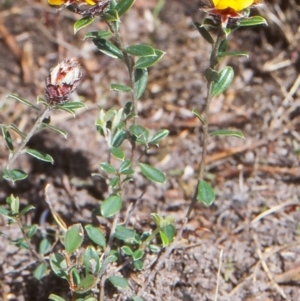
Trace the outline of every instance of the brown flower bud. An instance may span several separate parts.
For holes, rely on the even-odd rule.
[[[45,96],[47,101],[49,105],[54,106],[66,102],[71,93],[75,90],[81,80],[82,74],[81,70],[80,65],[76,59],[72,58],[70,59],[66,59],[64,60],[52,69],[51,69],[49,74],[45,81],[46,86],[45,89]]]

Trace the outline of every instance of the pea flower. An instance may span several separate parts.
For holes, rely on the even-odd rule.
[[[65,59],[51,70],[45,81],[45,95],[47,102],[50,106],[54,106],[63,103],[67,101],[71,93],[75,90],[79,83],[82,77],[82,73],[81,70],[80,65],[76,59],[73,58],[69,59]]]
[[[49,5],[58,6],[64,8],[64,7],[73,12],[81,15],[85,17],[85,16],[89,16],[94,17],[97,15],[102,15],[108,6],[110,2],[110,0],[48,0]]]
[[[225,28],[227,25],[229,19],[239,19],[248,16],[249,12],[248,9],[252,7],[262,3],[264,0],[208,0],[209,3],[202,2],[200,9],[221,20],[222,27]]]

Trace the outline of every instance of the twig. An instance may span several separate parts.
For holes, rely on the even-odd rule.
[[[200,182],[203,181],[205,172],[207,149],[209,140],[208,125],[210,109],[210,105],[212,100],[212,87],[214,82],[212,80],[208,80],[207,85],[207,92],[205,106],[205,111],[202,123],[203,138],[202,139],[202,155],[199,170],[197,187],[196,186],[195,192],[189,207],[186,214],[186,218],[190,218],[189,217],[192,211],[197,200],[197,188]],[[210,58],[210,68],[214,70],[218,62],[218,53],[221,42],[224,40],[224,32],[222,28],[220,28],[217,37],[216,41],[213,46]]]
[[[253,238],[256,245],[256,251],[261,263],[263,268],[269,279],[271,283],[277,291],[282,297],[282,298],[287,299],[287,297],[282,288],[274,281],[273,276],[268,267],[261,251],[260,246],[258,239],[257,234],[253,234]]]
[[[215,297],[214,301],[217,301],[218,297],[219,286],[220,276],[222,264],[223,250],[224,249],[221,249],[219,257],[219,264],[217,276],[217,281],[216,290]]]
[[[10,167],[17,158],[21,155],[23,150],[28,142],[31,138],[35,132],[41,125],[44,119],[47,115],[50,109],[47,107],[46,107],[31,129],[29,133],[28,133],[26,137],[23,141],[18,149],[9,159],[7,164],[6,169],[10,169]]]

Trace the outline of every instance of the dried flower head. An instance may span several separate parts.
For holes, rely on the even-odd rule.
[[[83,16],[89,16],[94,17],[97,15],[102,15],[108,6],[110,2],[110,0],[48,0],[49,5],[64,7],[73,12],[79,14]]]
[[[207,0],[201,2],[201,6],[200,9],[221,20],[222,27],[226,27],[229,19],[239,19],[248,16],[248,9],[259,4],[263,3],[263,0]]]
[[[76,88],[81,80],[82,74],[81,70],[80,65],[76,59],[73,58],[69,59],[64,60],[52,69],[51,69],[49,74],[45,81],[46,86],[45,89],[45,96],[48,104],[52,106],[56,105],[61,104],[67,101],[70,95]]]

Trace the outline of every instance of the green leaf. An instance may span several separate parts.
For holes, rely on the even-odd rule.
[[[69,101],[71,102],[66,102],[58,106],[55,107],[58,108],[69,110],[75,110],[83,108],[86,108],[86,106],[83,102],[77,101]]]
[[[13,99],[18,101],[22,103],[31,108],[33,108],[39,111],[40,109],[38,107],[18,96],[13,94],[10,94],[5,97],[9,98],[13,98]]]
[[[67,132],[60,129],[56,127],[46,123],[42,123],[42,126],[50,129],[54,131],[59,133],[60,134],[66,139],[67,139]]]
[[[263,17],[259,16],[254,16],[252,17],[246,18],[242,18],[240,21],[238,26],[240,27],[262,25],[268,25],[266,20]]]
[[[124,253],[125,255],[132,256],[133,252],[129,246],[122,246],[121,249]]]
[[[122,277],[118,276],[112,276],[107,279],[116,287],[122,289],[124,289],[128,287],[128,280]]]
[[[166,53],[158,49],[154,49],[155,53],[155,55],[146,57],[140,57],[136,62],[135,68],[138,69],[142,69],[147,68],[153,65],[162,58],[165,54]]]
[[[28,149],[24,150],[26,151],[26,153],[38,159],[39,160],[52,163],[53,165],[54,161],[53,159],[50,155],[43,153],[42,153],[33,149],[26,148]]]
[[[197,199],[198,201],[203,203],[208,206],[209,206],[214,202],[215,196],[214,192],[212,188],[208,183],[204,181],[200,181],[197,188]]]
[[[118,12],[119,16],[122,16],[126,11],[130,9],[130,7],[134,4],[135,0],[120,0],[116,6],[115,8]]]
[[[47,265],[45,263],[41,263],[41,265],[40,263],[34,271],[33,274],[34,278],[36,278],[38,280],[42,279],[46,274],[47,270]]]
[[[49,260],[52,271],[59,277],[64,279],[68,279],[67,264],[67,263],[63,255],[58,253],[53,253],[49,256]]]
[[[116,170],[110,163],[106,162],[102,162],[100,165],[101,169],[107,173],[116,173]]]
[[[96,38],[98,39],[93,39],[93,41],[98,50],[103,53],[113,58],[118,58],[123,59],[123,55],[122,53],[115,45],[108,41],[104,39],[100,39]]]
[[[192,112],[199,120],[203,125],[205,122],[204,118],[202,116],[197,110],[197,109],[194,108],[192,111]]]
[[[166,236],[170,245],[171,241],[172,242],[175,236],[176,231],[174,225],[170,224],[165,226],[162,228],[162,231]]]
[[[245,51],[230,51],[226,52],[220,52],[218,53],[218,57],[234,56],[246,56],[247,58],[249,57],[249,53]]]
[[[105,199],[101,205],[101,215],[105,217],[109,217],[112,216],[118,212],[119,212],[122,206],[122,198],[118,195],[110,195],[109,197]]]
[[[114,22],[119,22],[119,16],[118,11],[117,11],[113,9],[109,9],[111,10],[106,10],[104,14],[103,13],[103,18],[105,21]]]
[[[226,52],[228,47],[228,41],[227,39],[223,39],[221,43],[220,44],[218,51],[219,53]]]
[[[6,145],[10,152],[13,152],[14,150],[13,141],[12,143],[12,138],[9,132],[5,126],[1,126],[2,132],[2,134],[4,138]]]
[[[27,234],[26,232],[26,235],[29,239],[30,238],[35,234],[38,229],[38,225],[36,224],[34,224],[30,226],[28,227],[30,228],[26,229]]]
[[[92,39],[101,38],[103,39],[111,37],[111,32],[107,31],[91,31],[93,32],[89,32],[85,34],[84,39],[84,40],[87,39],[91,38]]]
[[[124,152],[120,149],[116,147],[111,147],[110,150],[111,154],[116,158],[122,160],[124,160],[125,156]]]
[[[118,148],[123,142],[126,138],[127,134],[126,131],[122,130],[120,130],[118,129],[116,133],[114,135],[111,143],[113,147]],[[118,158],[122,160],[122,159],[118,157]],[[120,154],[121,156],[121,153]]]
[[[48,298],[53,301],[67,301],[65,299],[57,295],[53,294],[51,294]]]
[[[74,35],[80,30],[85,27],[91,24],[95,21],[95,18],[88,16],[87,17],[83,17],[83,18],[75,22],[74,27]]]
[[[12,194],[9,199],[9,201],[10,209],[13,215],[18,214],[19,214],[19,208],[20,202],[18,197],[14,197]]]
[[[134,266],[136,270],[141,271],[142,270],[144,265],[142,260],[135,260],[133,263]]]
[[[164,183],[166,179],[165,175],[159,170],[147,164],[143,163],[139,163],[139,165],[141,169],[142,174],[147,178],[152,181],[160,183]]]
[[[35,207],[31,205],[26,206],[24,209],[22,209],[19,214],[21,216],[34,209],[35,209]]]
[[[212,96],[216,96],[219,95],[225,91],[231,83],[233,79],[234,75],[234,71],[233,71],[232,67],[226,66],[219,74],[220,76],[218,80],[215,82],[214,83],[212,87]]]
[[[149,248],[151,252],[155,253],[159,253],[161,249],[161,248],[155,245],[149,245]]]
[[[136,142],[142,144],[147,144],[148,142],[149,135],[149,131],[145,128],[139,125],[132,125],[129,127],[129,131],[136,137]]]
[[[126,48],[126,51],[130,54],[134,56],[146,57],[150,56],[154,56],[156,55],[155,50],[154,48],[148,45],[138,44],[140,45],[132,45]]]
[[[110,86],[110,90],[118,92],[123,92],[127,93],[131,92],[131,88],[125,85],[117,84],[111,84]]]
[[[15,124],[11,123],[8,128],[13,130],[24,139],[26,138],[26,135],[20,130],[18,128]]]
[[[81,294],[86,292],[92,289],[95,285],[97,281],[97,278],[91,275],[88,275],[81,281],[80,282],[77,286],[75,290],[75,292]]]
[[[115,188],[119,183],[119,178],[117,177],[113,177],[110,181],[109,186],[110,184],[111,188]]]
[[[28,175],[23,171],[18,169],[9,170],[5,169],[4,168],[3,174],[3,178],[7,180],[12,180],[10,181],[14,182],[26,179]]]
[[[165,129],[161,129],[163,130],[160,130],[154,134],[154,136],[150,139],[149,144],[156,144],[161,140],[169,135],[169,130]]]
[[[134,86],[135,96],[138,100],[141,97],[145,90],[147,85],[148,77],[148,70],[145,68],[141,69],[135,69],[134,74]]]
[[[138,260],[142,259],[142,258],[144,254],[144,252],[142,250],[138,249],[139,250],[134,251],[132,257],[133,255],[133,259],[135,260]]]
[[[202,37],[209,43],[213,45],[214,43],[214,41],[212,37],[206,28],[201,24],[197,22],[194,22],[193,24],[197,29]]]
[[[212,82],[218,81],[220,77],[219,73],[215,70],[211,68],[207,68],[204,72],[205,77],[207,81]]]
[[[122,174],[128,174],[127,170],[128,171],[132,171],[132,169],[130,168],[132,164],[133,163],[129,160],[127,159],[123,161],[119,168],[119,173]],[[128,173],[131,174],[131,173],[132,172]]]
[[[114,234],[114,237],[125,242],[125,243],[132,244],[137,244],[138,242],[136,238],[136,233],[134,230],[121,225],[118,225]]]
[[[85,249],[83,257],[84,266],[85,264],[86,273],[96,274],[100,271],[100,259],[97,251],[93,247],[89,246]]]
[[[89,224],[85,226],[85,231],[86,229],[87,234],[92,241],[96,244],[102,247],[105,247],[106,245],[106,240],[100,228],[98,227],[93,226]]]
[[[165,235],[163,231],[160,231],[159,233],[160,235],[160,239],[161,237],[163,247],[165,247],[169,245],[170,243],[167,236]]]
[[[48,238],[44,238],[40,243],[39,246],[39,250],[40,254],[44,255],[45,254],[50,251],[51,247],[51,244]]]
[[[217,130],[210,133],[211,136],[231,136],[241,138],[245,139],[243,138],[245,138],[242,132],[233,130]]]
[[[75,224],[69,227],[67,231],[66,231],[64,243],[65,245],[65,249],[69,255],[70,254],[71,254],[77,250],[81,245],[83,241],[84,235],[84,231],[82,225],[78,223],[79,224]]]

